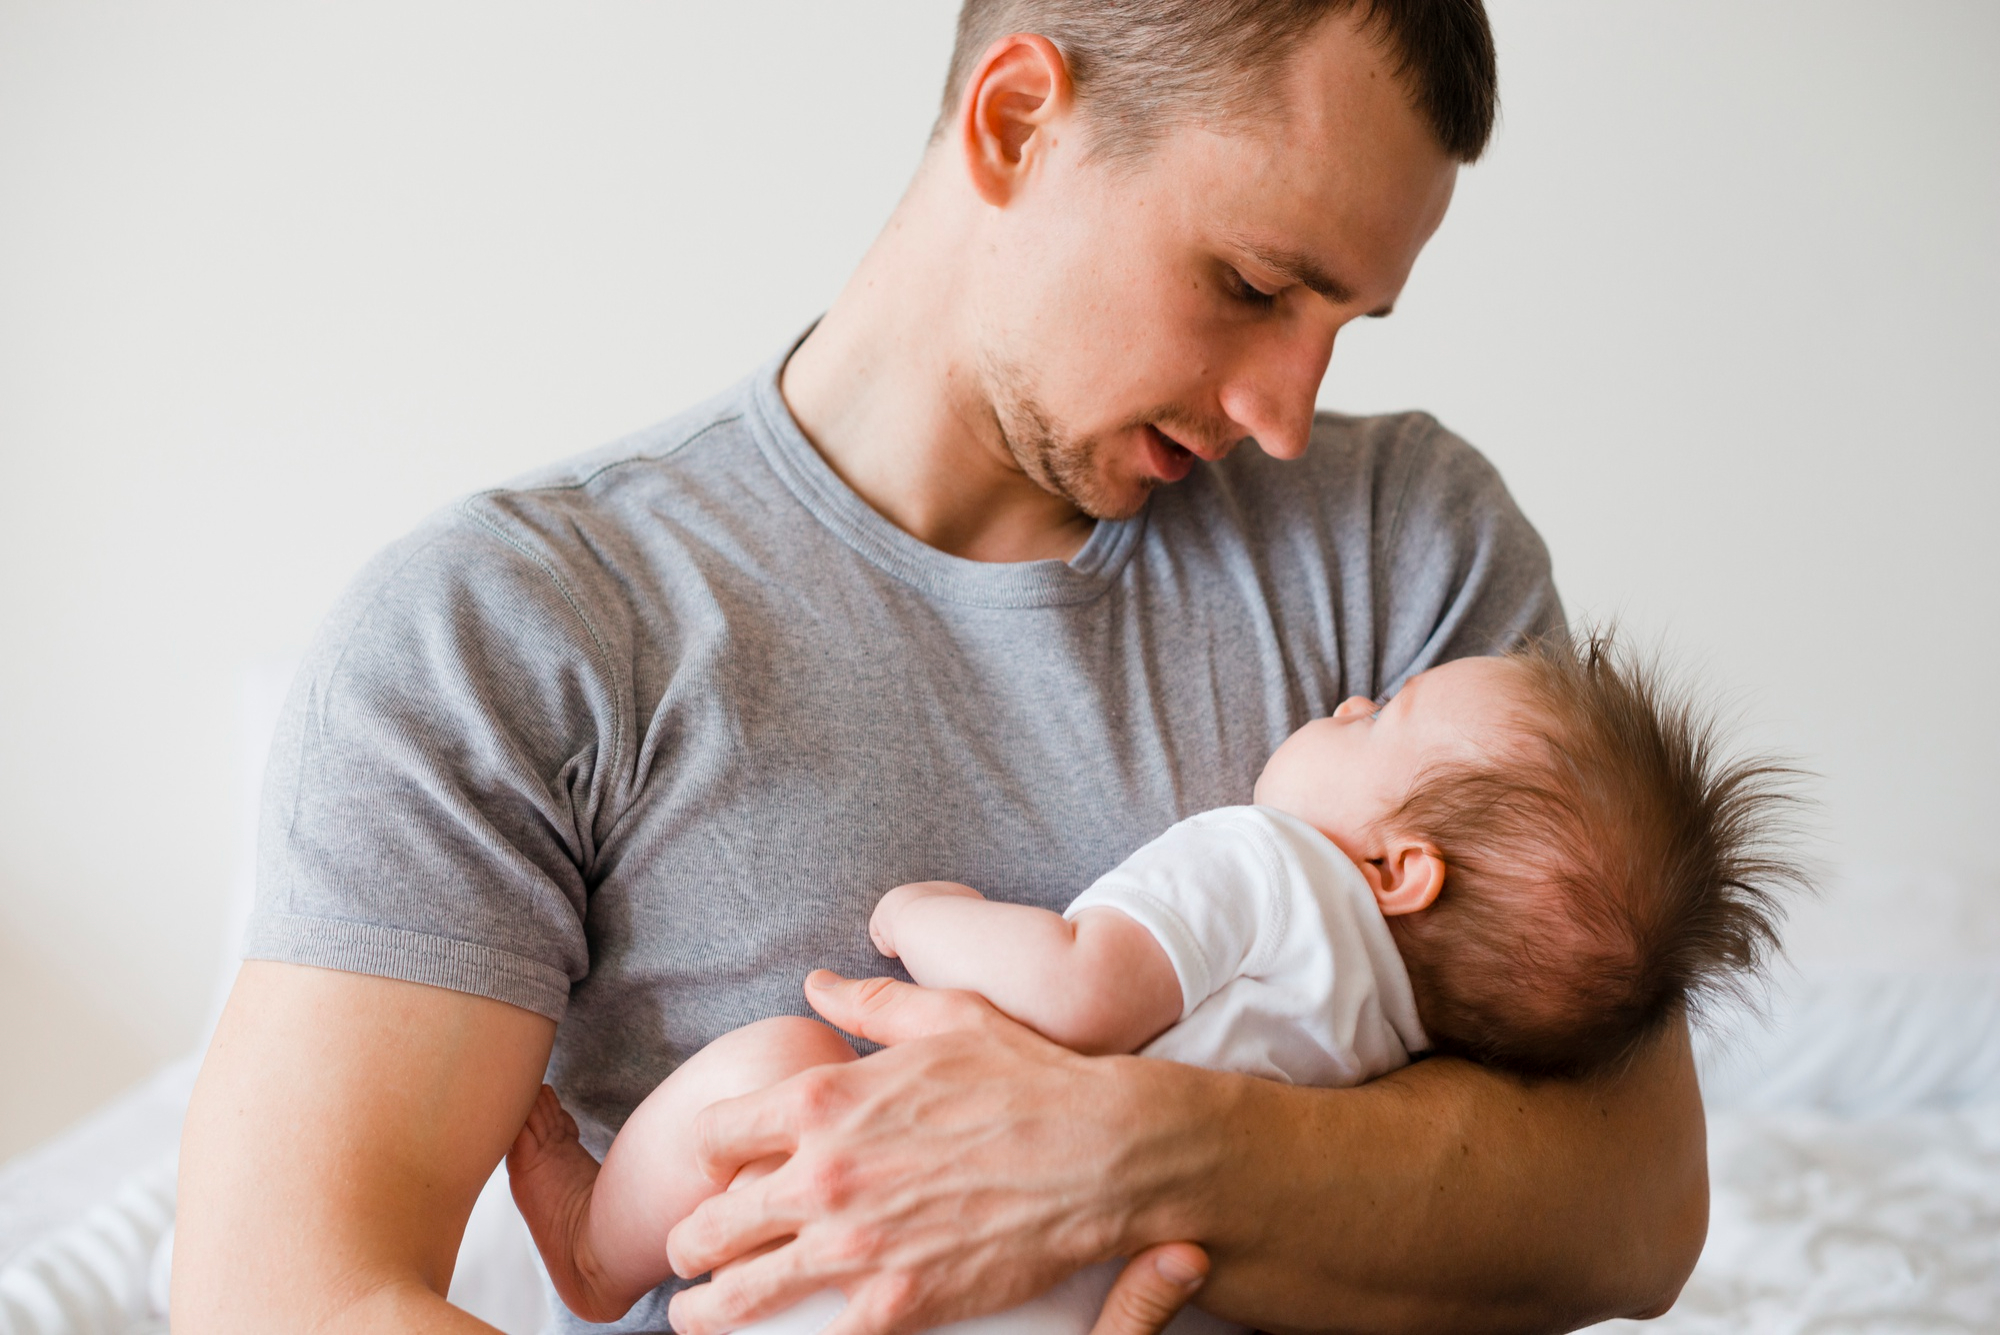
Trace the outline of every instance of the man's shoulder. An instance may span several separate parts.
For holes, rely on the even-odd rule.
[[[1331,528],[1352,538],[1366,531],[1384,535],[1409,522],[1431,524],[1518,513],[1496,469],[1478,450],[1425,411],[1356,415],[1322,411],[1316,414],[1310,444],[1302,458],[1276,460],[1248,443],[1215,468],[1211,479],[1217,491],[1232,502],[1229,508],[1262,527],[1304,524],[1313,529]]]
[[[1360,415],[1324,410],[1316,411],[1308,457],[1316,455],[1331,466],[1353,467],[1365,463],[1378,467],[1395,466],[1475,465],[1490,468],[1480,452],[1427,411],[1414,409],[1391,413]]]
[[[531,607],[555,609],[583,624],[623,605],[622,589],[640,572],[670,563],[704,532],[725,522],[718,513],[741,503],[718,499],[717,492],[754,486],[755,469],[744,466],[758,447],[745,422],[745,397],[739,389],[715,397],[675,417],[446,504],[380,552],[360,571],[330,619],[329,628],[339,630],[365,619],[379,619],[385,606],[409,623],[459,622],[489,614],[504,624]]]
[[[663,421],[597,447],[550,463],[462,499],[451,510],[461,517],[482,522],[538,522],[557,515],[564,525],[588,514],[614,520],[650,515],[656,523],[670,497],[723,476],[741,477],[742,454],[757,447],[747,420],[751,410],[745,387],[736,386]]]
[[[374,569],[401,566],[419,552],[422,565],[447,567],[475,579],[521,563],[550,573],[582,563],[588,566],[716,524],[742,501],[722,494],[756,487],[758,443],[748,423],[748,396],[740,385],[661,422],[466,495],[433,512],[411,532],[377,556]]]
[[[1447,657],[1498,652],[1562,622],[1547,550],[1491,462],[1426,412],[1373,416],[1320,413],[1304,457],[1277,460],[1248,445],[1208,470],[1177,500],[1159,496],[1162,543],[1178,551],[1235,549],[1255,568],[1276,614],[1301,627],[1340,670],[1325,707],[1356,691],[1374,694]]]
[[[1302,487],[1323,495],[1364,491],[1469,475],[1483,478],[1497,476],[1490,462],[1474,447],[1425,410],[1411,410],[1387,414],[1356,415],[1323,410],[1316,412],[1308,450],[1300,459],[1278,460],[1248,446],[1231,457],[1251,479],[1297,493]]]

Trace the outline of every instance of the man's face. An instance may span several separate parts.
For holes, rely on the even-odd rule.
[[[1339,329],[1352,318],[1386,313],[1448,206],[1457,168],[1414,111],[1373,38],[1338,18],[1322,26],[1289,67],[1266,74],[1288,84],[1282,114],[1272,122],[1174,128],[1140,163],[1118,165],[1087,159],[1088,112],[1057,127],[1027,187],[996,215],[979,274],[984,386],[1012,461],[1038,484],[1096,518],[1121,518],[1137,512],[1154,486],[1183,478],[1199,459],[1218,459],[1247,437],[1276,457],[1295,458],[1306,447],[1316,395]]]

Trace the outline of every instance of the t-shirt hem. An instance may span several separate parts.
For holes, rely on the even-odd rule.
[[[571,981],[563,971],[498,948],[441,936],[349,920],[263,912],[252,917],[245,941],[243,958],[327,968],[424,984],[505,1002],[560,1023],[566,1010]]]

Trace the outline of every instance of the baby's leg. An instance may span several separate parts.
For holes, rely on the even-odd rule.
[[[855,1059],[855,1053],[834,1031],[812,1020],[787,1016],[764,1020],[723,1035],[689,1059],[640,1104],[616,1137],[601,1168],[577,1140],[577,1127],[546,1086],[507,1158],[513,1195],[534,1237],[558,1293],[573,1312],[589,1321],[609,1321],[623,1315],[637,1299],[672,1275],[666,1256],[666,1235],[693,1207],[722,1188],[701,1173],[692,1154],[691,1125],[707,1105],[760,1089],[813,1066]]]

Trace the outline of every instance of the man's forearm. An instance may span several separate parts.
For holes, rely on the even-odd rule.
[[[1273,1331],[1565,1330],[1604,1317],[1653,1315],[1670,1304],[1699,1255],[1707,1220],[1706,1151],[1702,1111],[1685,1029],[1678,1025],[1620,1075],[1590,1083],[1522,1082],[1459,1061],[1428,1061],[1357,1090],[1329,1091],[1294,1088],[1148,1062],[1128,1077],[1141,1106],[1176,1111],[1153,1119],[1130,1162],[1152,1200],[1136,1220],[1134,1245],[1184,1236],[1208,1245],[1216,1263],[1201,1304],[1221,1315]]]

